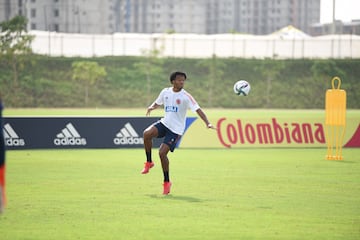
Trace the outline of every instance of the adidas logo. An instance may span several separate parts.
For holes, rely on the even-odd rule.
[[[143,144],[143,138],[139,137],[138,133],[137,133],[129,122],[124,125],[124,126],[116,135],[116,136],[113,141],[115,145],[126,145]]]
[[[19,137],[15,131],[14,130],[9,123],[8,123],[4,125],[3,131],[5,139],[5,142],[6,146],[25,146],[25,140]]]
[[[64,129],[58,134],[57,134],[55,139],[54,140],[54,144],[58,146],[85,146],[87,143],[85,138],[82,138],[78,132],[72,124],[73,123],[68,123]]]

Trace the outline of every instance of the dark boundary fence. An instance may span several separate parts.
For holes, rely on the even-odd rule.
[[[154,117],[140,118],[128,117],[124,118],[106,117],[53,117],[49,118],[45,117],[16,117],[12,118],[4,118],[4,133],[6,148],[10,150],[19,149],[58,149],[81,148],[143,148],[143,132],[145,128],[160,119]],[[155,139],[153,143],[153,147],[159,147],[161,143],[161,139]]]

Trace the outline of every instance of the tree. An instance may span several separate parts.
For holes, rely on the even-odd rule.
[[[336,76],[341,78],[341,80],[346,80],[346,73],[337,65],[336,61],[329,59],[331,60],[315,60],[312,65],[310,69],[312,74],[312,78],[304,81],[305,84],[311,85],[312,89],[312,96],[307,97],[313,101],[311,102],[317,103],[317,105],[324,105],[325,94],[326,90],[332,87],[331,82],[332,78]],[[341,86],[343,89],[346,84]]]
[[[266,102],[265,107],[269,108],[270,106],[271,108],[271,101],[273,80],[277,78],[281,75],[281,71],[285,68],[285,65],[283,61],[276,60],[264,59],[260,65],[255,67],[255,70],[260,72],[262,76],[266,79],[266,95],[265,93],[266,98]]]
[[[145,60],[134,64],[134,69],[135,67],[136,71],[144,75],[146,79],[147,87],[146,85],[147,93],[147,99],[146,97],[147,103],[145,104],[150,104],[151,99],[151,93],[152,79],[159,78],[161,78],[163,74],[163,59],[159,58],[159,56],[162,51],[163,50],[153,49],[155,50],[151,50],[147,51],[143,50],[143,55],[146,57]]]
[[[213,55],[212,58],[201,60],[198,64],[198,66],[203,67],[205,68],[208,73],[208,87],[207,85],[208,93],[208,97],[207,102],[208,100],[208,106],[211,107],[213,106],[214,89],[217,82],[223,78],[225,65],[222,61],[217,60],[217,59],[216,55]]]
[[[311,71],[316,78],[323,78],[322,80],[328,81],[330,78],[330,80],[335,76],[346,77],[346,75],[344,71],[340,68],[337,66],[336,61],[332,60],[316,60],[312,66],[311,69]]]
[[[23,16],[19,15],[7,21],[1,22],[0,25],[1,30],[0,39],[0,59],[5,61],[11,67],[13,76],[13,84],[16,86],[18,82],[18,78],[19,72],[24,67],[25,63],[29,60],[28,56],[32,53],[31,44],[34,38],[34,36],[28,34],[26,29],[27,23],[27,19]]]
[[[89,88],[94,85],[99,81],[103,80],[107,75],[107,73],[104,67],[99,66],[97,62],[89,61],[76,61],[72,63],[72,79],[78,81],[82,83],[84,87],[85,97],[84,96],[85,106],[89,105],[88,104],[89,94]]]

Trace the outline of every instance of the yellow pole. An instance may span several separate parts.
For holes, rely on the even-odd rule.
[[[342,160],[342,145],[345,132],[346,124],[346,91],[341,89],[340,90],[341,83],[341,79],[338,77],[334,77],[332,80],[332,89],[328,89],[326,92],[325,103],[325,122],[326,132],[327,152],[326,159],[331,160]],[[338,81],[337,88],[335,88],[335,81]]]

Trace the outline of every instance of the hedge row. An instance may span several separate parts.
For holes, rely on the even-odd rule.
[[[341,88],[347,90],[347,108],[360,109],[360,59],[332,60],[273,60],[239,59],[233,58],[221,59],[215,57],[211,59],[184,59],[172,58],[160,59],[148,57],[127,57],[75,58],[32,56],[31,61],[18,72],[18,82],[14,83],[12,68],[4,62],[0,62],[0,90],[5,102],[8,107],[133,107],[143,107],[149,104],[155,99],[162,88],[170,85],[169,74],[173,71],[178,70],[185,71],[188,75],[188,80],[185,87],[198,101],[204,107],[239,108],[290,108],[306,109],[313,108],[324,109],[324,103],[325,91],[331,87],[331,80],[333,76],[339,76],[342,80]],[[88,102],[85,106],[85,91],[82,83],[72,80],[72,64],[76,61],[95,61],[106,69],[107,75],[105,79],[98,82],[89,89]],[[239,79],[244,79],[250,82],[252,89],[248,97],[238,97],[233,92],[233,84]]]

